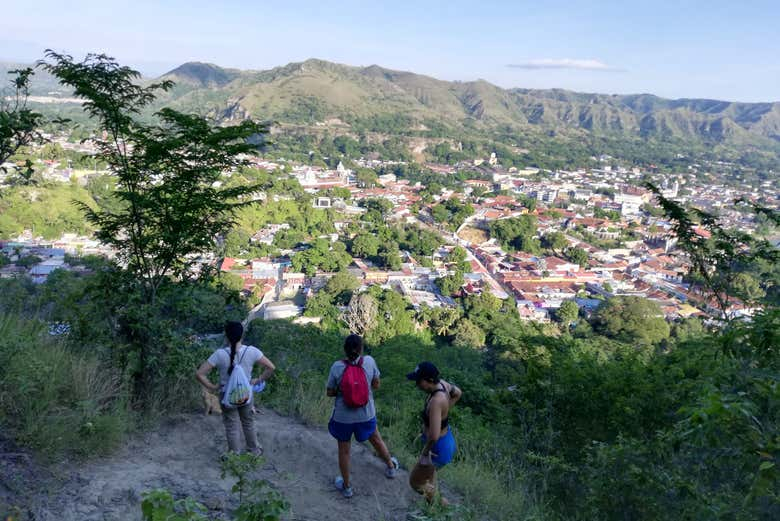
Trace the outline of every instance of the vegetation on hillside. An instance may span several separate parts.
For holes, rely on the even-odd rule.
[[[346,326],[358,324],[382,372],[383,385],[376,395],[382,434],[408,467],[419,449],[419,413],[424,397],[403,377],[423,358],[437,363],[445,377],[462,387],[463,397],[450,418],[460,447],[456,459],[441,475],[464,498],[458,519],[681,519],[768,520],[780,517],[780,381],[780,310],[767,295],[751,293],[760,308],[749,320],[728,320],[708,326],[694,320],[670,326],[658,316],[658,308],[638,299],[614,298],[591,318],[563,308],[557,325],[522,322],[511,299],[500,301],[487,292],[458,298],[454,309],[413,309],[398,292],[375,286],[356,296],[357,282],[342,270],[314,300],[309,312],[325,317],[320,326],[299,326],[287,321],[253,321],[247,340],[272,357],[279,369],[266,394],[269,405],[321,427],[331,407],[323,389],[328,366],[341,356]],[[132,119],[134,111],[154,94],[130,81],[135,73],[100,55],[78,65],[68,57],[52,55],[51,71],[91,96],[92,109],[107,128],[139,145],[129,154],[106,142],[102,155],[119,170],[123,200],[116,213],[84,208],[103,239],[123,249],[129,264],[125,268],[101,259],[81,258],[85,273],[56,271],[40,286],[23,279],[0,280],[0,422],[4,434],[48,457],[92,456],[117,446],[128,432],[160,413],[191,408],[198,394],[191,374],[196,365],[213,347],[201,335],[218,332],[226,319],[243,319],[248,308],[228,277],[184,270],[185,257],[217,246],[210,241],[231,224],[233,189],[210,190],[213,173],[243,149],[249,125],[216,129],[202,119],[169,111],[154,128]],[[696,260],[704,291],[730,290],[744,281],[710,269],[737,271],[742,263],[777,262],[777,249],[722,231],[715,220],[700,219],[715,241],[703,242],[691,235],[690,213],[669,204],[664,207],[685,250]],[[390,266],[398,254],[389,241],[426,255],[438,246],[434,238],[383,225],[383,203],[366,201],[365,231],[383,235],[379,246],[354,229],[349,245],[317,240],[307,250],[307,265],[333,262],[338,270],[348,248],[376,255]],[[508,248],[540,248],[528,240],[537,223],[520,217],[491,230]],[[289,211],[310,234],[326,225],[297,206],[239,210],[235,220],[268,219],[268,212]],[[160,492],[146,496],[145,512],[189,507]],[[147,227],[148,204],[167,204],[169,225]],[[170,264],[148,272],[151,251],[161,251]],[[204,169],[188,181],[190,153],[203,160]],[[455,249],[448,260],[455,275],[465,258]],[[204,210],[221,212],[200,234]],[[110,101],[119,101],[120,112],[100,113]],[[180,195],[195,197],[194,214]],[[92,90],[107,80],[117,89]],[[157,168],[162,175],[150,183],[147,176]],[[179,239],[192,231],[194,242]],[[280,188],[275,179],[265,189]],[[443,207],[452,214],[463,209]]]

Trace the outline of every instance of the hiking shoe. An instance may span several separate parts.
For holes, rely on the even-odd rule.
[[[396,457],[391,457],[391,461],[393,465],[392,469],[391,467],[386,467],[385,472],[386,478],[393,479],[397,476],[397,472],[400,467],[399,463]]]
[[[263,448],[258,446],[252,449],[248,449],[247,448],[246,453],[253,454],[257,456],[263,456],[264,452]]]
[[[346,498],[351,498],[354,494],[353,487],[345,487],[343,478],[339,475],[335,480],[334,484],[337,489],[341,491],[343,496]]]

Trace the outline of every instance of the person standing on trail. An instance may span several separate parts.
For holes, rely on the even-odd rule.
[[[223,419],[229,451],[238,453],[240,445],[240,430],[243,430],[247,452],[261,454],[263,449],[258,446],[254,424],[254,417],[251,388],[245,391],[247,393],[241,405],[230,403],[230,397],[225,397],[229,381],[239,367],[250,386],[266,381],[274,374],[275,366],[257,347],[241,345],[244,329],[240,322],[226,322],[224,332],[230,347],[218,348],[199,368],[196,373],[196,379],[209,391],[219,393]],[[218,368],[220,379],[219,386],[209,382],[208,375],[214,368]],[[259,378],[251,379],[252,370],[255,365],[261,365],[265,369]]]
[[[344,348],[346,358],[333,363],[329,374],[326,392],[328,397],[335,397],[334,407],[328,427],[330,434],[338,441],[338,455],[340,474],[335,481],[335,485],[347,499],[354,496],[350,474],[350,448],[353,435],[358,442],[370,441],[379,456],[387,465],[385,472],[386,478],[395,478],[399,465],[397,459],[390,454],[377,428],[377,424],[373,392],[380,387],[380,372],[372,356],[363,355],[363,339],[359,335],[351,334],[345,339]]]
[[[423,409],[421,413],[423,449],[417,464],[410,475],[410,483],[415,490],[424,495],[428,502],[433,502],[436,492],[436,470],[451,462],[456,451],[456,444],[449,421],[449,412],[462,396],[462,391],[456,386],[441,379],[438,368],[430,362],[421,362],[412,373],[407,374],[407,379],[415,381],[417,387],[427,394]],[[442,503],[447,504],[446,500],[442,499]]]

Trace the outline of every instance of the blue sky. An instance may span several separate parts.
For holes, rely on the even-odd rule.
[[[39,1],[11,3],[0,8],[0,60],[30,61],[39,58],[47,46],[79,56],[88,51],[104,52],[153,76],[189,60],[205,61],[228,67],[263,69],[313,57],[354,65],[376,64],[452,80],[484,79],[505,87],[547,88],[556,87],[602,93],[651,93],[667,97],[702,97],[742,101],[780,101],[780,0],[726,0],[516,1],[334,1],[164,0]]]

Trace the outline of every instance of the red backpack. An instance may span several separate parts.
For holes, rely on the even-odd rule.
[[[356,364],[351,364],[348,359],[343,360],[346,366],[340,382],[340,387],[341,395],[345,404],[350,408],[357,408],[364,407],[369,402],[369,390],[365,372],[362,367],[364,357],[360,357]]]

